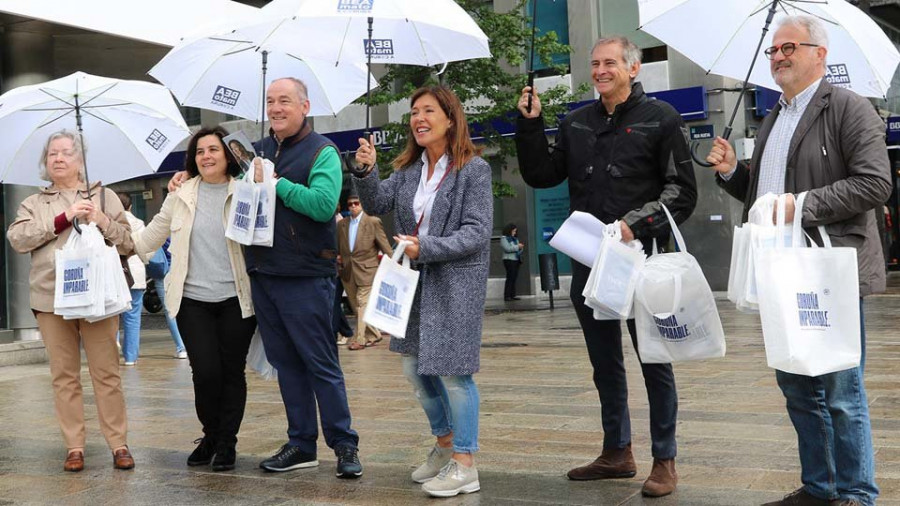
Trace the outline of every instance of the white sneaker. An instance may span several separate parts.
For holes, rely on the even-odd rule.
[[[341,337],[337,339],[337,345],[342,346],[347,344],[348,342],[348,338],[344,336],[341,336]]]
[[[461,493],[466,494],[480,491],[480,486],[477,470],[474,465],[470,467],[463,465],[455,460],[451,459],[441,470],[435,478],[423,484],[422,489],[430,495],[436,497],[452,497]]]
[[[188,357],[188,355],[186,351],[179,351],[181,352],[177,352],[174,354],[174,358],[179,359],[187,359]]]
[[[137,363],[135,362],[129,362],[127,361],[123,363],[125,364],[123,365],[128,366],[133,366]]]
[[[426,462],[417,468],[411,475],[412,480],[417,483],[424,483],[436,477],[444,466],[450,461],[453,451],[452,447],[445,448],[435,445],[431,450],[428,455]]]

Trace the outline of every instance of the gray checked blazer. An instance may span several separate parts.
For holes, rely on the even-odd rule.
[[[390,346],[391,351],[418,356],[418,373],[424,375],[467,375],[479,371],[480,350],[493,215],[493,201],[490,165],[480,157],[475,157],[460,169],[448,175],[435,196],[427,235],[420,237],[420,255],[414,263],[420,271],[420,279],[405,339],[392,338]],[[393,172],[387,180],[379,180],[377,168],[364,178],[356,180],[358,193],[365,209],[373,215],[382,215],[394,211],[396,233],[410,236],[415,230],[417,219],[413,211],[413,202],[423,169],[421,160],[409,166]]]

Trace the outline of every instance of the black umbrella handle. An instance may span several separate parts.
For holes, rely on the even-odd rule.
[[[691,146],[691,155],[693,159],[694,163],[703,167],[710,168],[714,167],[714,164],[708,162],[698,156],[696,152],[699,145],[699,141],[694,141]],[[729,139],[732,132],[732,126],[730,125],[725,128],[721,137],[727,141]]]
[[[82,234],[82,231],[80,226],[78,222],[78,218],[76,217],[77,218],[73,218],[72,223],[73,228],[78,234]]]
[[[360,178],[365,177],[370,171],[372,167],[367,165],[364,165],[358,168],[354,166],[355,164],[355,160],[352,164],[348,159],[348,165],[347,163],[348,171],[354,176]],[[363,133],[363,136],[368,142],[372,134],[370,130],[367,128]],[[372,147],[374,148],[374,144]]]
[[[527,101],[526,110],[527,113],[531,113],[532,107],[532,101],[534,93],[534,73],[532,70],[528,75],[528,81],[529,93]]]

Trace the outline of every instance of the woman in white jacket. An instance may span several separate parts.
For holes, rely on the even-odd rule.
[[[225,237],[226,220],[234,188],[234,177],[241,173],[238,165],[221,140],[229,134],[221,127],[200,129],[190,140],[186,152],[185,169],[191,178],[176,191],[168,195],[160,211],[143,231],[133,235],[136,251],[147,260],[171,234],[172,265],[165,279],[166,307],[176,319],[186,347],[192,370],[197,416],[203,428],[203,437],[195,441],[198,445],[186,461],[190,467],[211,464],[214,471],[233,470],[236,458],[235,448],[246,401],[245,363],[250,341],[256,327],[250,294],[250,286],[241,246]]]

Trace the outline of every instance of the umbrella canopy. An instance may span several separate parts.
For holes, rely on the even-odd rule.
[[[40,84],[15,88],[0,96],[0,129],[3,133],[0,143],[0,183],[33,186],[47,186],[38,176],[41,153],[50,135],[62,129],[82,130],[86,150],[85,163],[89,178],[108,184],[155,172],[166,156],[190,133],[174,100],[168,90],[155,83],[119,80],[77,72],[66,77]]]
[[[258,30],[248,30],[237,28],[221,34],[194,38],[177,45],[148,73],[168,87],[183,105],[217,111],[256,121],[264,119],[264,100],[266,87],[275,79],[289,77],[301,79],[307,86],[311,108],[309,116],[333,115],[364,93],[366,89],[368,74],[364,66],[347,63],[338,64],[307,58],[299,46],[283,47],[275,41],[268,40],[265,33]],[[295,33],[294,37],[308,42],[313,39]],[[265,83],[263,61],[264,52],[266,57]]]
[[[768,61],[764,53],[752,54],[759,43],[771,3],[778,1],[772,27],[777,26],[779,18],[792,15],[812,15],[822,20],[828,33],[829,41],[826,80],[834,85],[848,88],[863,96],[881,98],[885,96],[900,58],[900,54],[879,26],[864,13],[844,0],[640,0],[639,5],[641,30],[653,35],[709,72],[744,81],[755,56],[755,62],[749,82],[772,89],[778,89],[771,75]],[[704,20],[702,33],[690,29],[699,18]],[[771,39],[770,35],[762,47],[768,47]]]
[[[351,62],[366,63],[368,55],[366,47],[370,45],[373,63],[405,64],[429,66],[450,62],[491,56],[487,37],[471,17],[454,0],[275,0],[262,9],[262,15],[271,19],[255,28],[270,33],[271,40],[281,43],[304,46],[307,55],[335,63]],[[369,18],[372,22],[371,45],[369,41]]]

